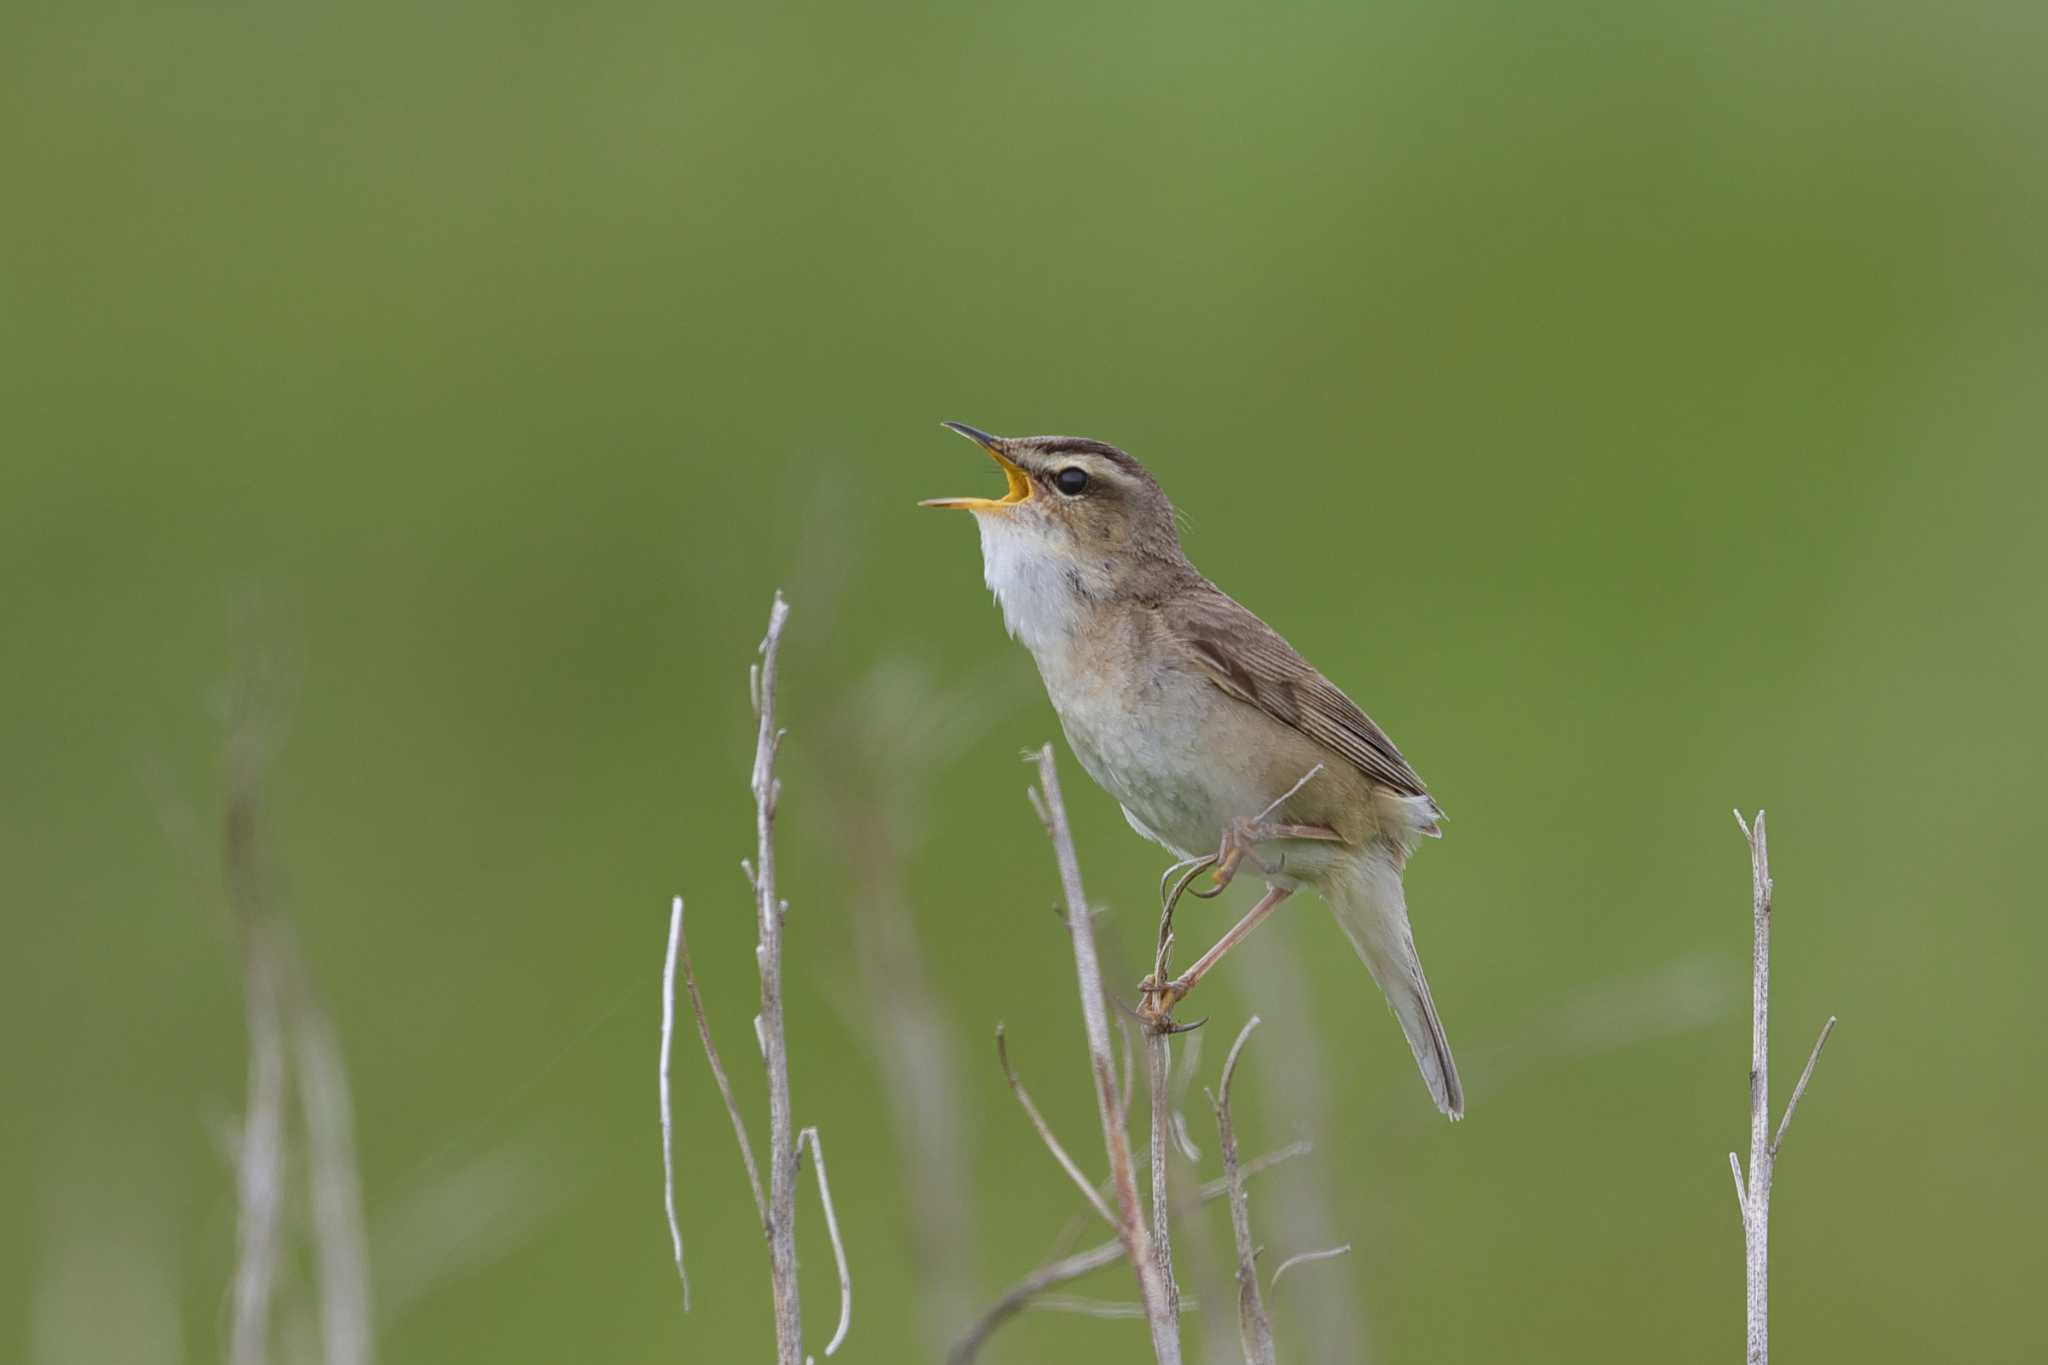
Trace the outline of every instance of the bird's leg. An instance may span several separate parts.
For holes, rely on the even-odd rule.
[[[1289,887],[1269,886],[1266,893],[1254,907],[1181,976],[1171,981],[1162,981],[1163,972],[1157,972],[1143,983],[1137,1015],[1155,1030],[1172,1031],[1171,1011],[1220,961],[1226,953],[1242,941],[1293,893]]]
[[[1341,836],[1327,827],[1310,825],[1271,823],[1261,820],[1237,820],[1226,826],[1218,852],[1215,856],[1212,873],[1213,885],[1210,889],[1192,891],[1198,898],[1209,899],[1221,894],[1233,879],[1241,862],[1249,855],[1256,865],[1258,860],[1251,852],[1257,844],[1278,839],[1294,839],[1324,841],[1341,841]]]

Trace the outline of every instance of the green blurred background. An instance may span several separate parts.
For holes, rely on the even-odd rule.
[[[1424,956],[1470,1085],[1469,1122],[1436,1120],[1385,1008],[1320,908],[1304,900],[1218,989],[1200,1084],[1248,1011],[1267,1015],[1244,1073],[1248,1147],[1314,1135],[1320,1156],[1261,1178],[1252,1206],[1270,1264],[1322,1237],[1356,1254],[1290,1275],[1273,1298],[1288,1359],[1719,1361],[1741,1349],[1741,1241],[1724,1155],[1746,1135],[1748,872],[1730,806],[1770,808],[1778,879],[1777,1095],[1828,1012],[1843,1019],[1781,1166],[1774,1230],[1777,1342],[1785,1359],[2041,1359],[2043,1049],[2029,982],[2048,945],[2038,884],[2048,480],[2042,465],[2047,10],[2037,4],[1151,5],[643,4],[576,5],[16,4],[0,13],[0,640],[0,884],[9,952],[0,1008],[0,1356],[40,1362],[218,1359],[234,1233],[228,1140],[245,1082],[238,948],[215,860],[222,694],[246,597],[304,678],[268,792],[277,888],[347,1051],[386,1361],[757,1360],[769,1354],[765,1265],[726,1124],[694,1048],[677,1057],[680,1202],[698,1300],[682,1316],[660,1212],[654,1029],[669,895],[687,893],[710,1008],[755,1119],[745,668],[778,585],[788,591],[784,846],[796,1110],[822,1128],[857,1282],[851,1361],[919,1360],[1069,1231],[1078,1204],[1010,1104],[988,1042],[999,1019],[1051,1119],[1083,1151],[1093,1123],[1053,872],[1016,754],[1057,733],[1026,656],[1002,637],[967,521],[915,511],[917,497],[995,488],[993,470],[937,421],[1108,438],[1145,458],[1192,518],[1190,554],[1357,697],[1399,740],[1453,816],[1409,880]],[[1161,862],[1061,751],[1087,877],[1133,980]],[[990,1360],[1131,1360],[1140,1328],[1044,1313],[1004,1328]],[[805,1194],[811,1349],[831,1330],[830,1260]],[[302,1265],[284,1291],[291,1336],[311,1301]],[[1207,1106],[1188,1111],[1213,1173]]]

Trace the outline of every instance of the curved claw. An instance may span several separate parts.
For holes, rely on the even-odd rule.
[[[1137,1007],[1127,1004],[1119,998],[1104,992],[1117,1007],[1136,1021],[1150,1026],[1154,1022]],[[1139,988],[1144,991],[1144,982]]]
[[[1192,1032],[1204,1026],[1209,1020],[1208,1015],[1202,1018],[1186,1024],[1175,1023],[1169,1019],[1159,1026],[1159,1031],[1165,1034],[1174,1035]]]

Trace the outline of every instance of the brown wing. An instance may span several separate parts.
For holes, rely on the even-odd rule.
[[[1249,611],[1209,584],[1203,591],[1179,593],[1162,608],[1167,629],[1193,662],[1220,690],[1294,728],[1347,760],[1372,781],[1405,795],[1428,796],[1425,785],[1385,733],[1340,690],[1303,659],[1288,642]]]

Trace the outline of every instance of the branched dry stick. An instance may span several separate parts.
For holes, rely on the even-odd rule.
[[[1240,1167],[1230,1103],[1231,1084],[1244,1045],[1261,1020],[1255,1015],[1250,1018],[1234,1042],[1223,1067],[1217,1091],[1212,1100],[1217,1116],[1220,1146],[1230,1198],[1231,1217],[1237,1260],[1240,1335],[1247,1365],[1275,1365],[1275,1350],[1270,1324],[1260,1292],[1254,1260],[1256,1252],[1251,1239],[1244,1177]]]
[[[1820,1055],[1836,1024],[1831,1015],[1818,1036],[1774,1136],[1769,1125],[1768,1049],[1769,1033],[1769,961],[1773,884],[1769,869],[1765,814],[1760,809],[1753,824],[1744,822],[1739,810],[1734,815],[1750,847],[1753,893],[1752,1056],[1750,1075],[1751,1144],[1747,1182],[1737,1154],[1728,1154],[1745,1230],[1747,1357],[1748,1365],[1768,1365],[1768,1219],[1775,1160]]]
[[[746,1128],[713,1040],[698,989],[684,929],[681,897],[672,909],[669,957],[664,973],[662,1097],[665,1167],[668,1163],[667,1055],[673,1017],[673,968],[680,963],[703,1046],[741,1150],[751,1190],[769,1247],[778,1365],[804,1365],[795,1224],[795,1190],[802,1147],[807,1143],[814,1152],[820,1195],[840,1277],[842,1314],[826,1354],[831,1355],[843,1341],[850,1323],[851,1289],[847,1263],[815,1128],[795,1131],[790,1100],[781,970],[782,931],[789,905],[776,895],[774,828],[781,789],[773,768],[785,732],[775,726],[775,708],[780,643],[789,608],[779,591],[773,602],[767,632],[759,648],[761,662],[749,669],[749,692],[757,724],[757,742],[750,783],[756,810],[755,858],[741,862],[754,893],[758,937],[756,956],[762,1008],[753,1020],[767,1078],[769,1117],[769,1178],[765,1196]],[[681,1269],[680,1237],[673,1224],[672,1168],[667,1193],[672,1235]]]
[[[986,1341],[1001,1324],[1035,1302],[1049,1290],[1125,1259],[1122,1242],[1113,1240],[1046,1264],[1015,1283],[976,1321],[947,1354],[946,1365],[971,1365]],[[1283,1162],[1307,1154],[1311,1149],[1307,1141],[1298,1141],[1245,1163],[1241,1174],[1247,1179]],[[1228,1194],[1228,1181],[1219,1178],[1200,1186],[1197,1201],[1205,1204]]]
[[[1032,797],[1053,843],[1065,898],[1065,917],[1073,945],[1093,1083],[1117,1205],[1119,1234],[1133,1267],[1157,1365],[1180,1365],[1179,1321],[1170,1309],[1170,1293],[1154,1254],[1138,1195],[1129,1138],[1118,1099],[1101,975],[1089,909],[1062,800],[1052,747],[1047,743],[1038,754],[1039,786]]]

